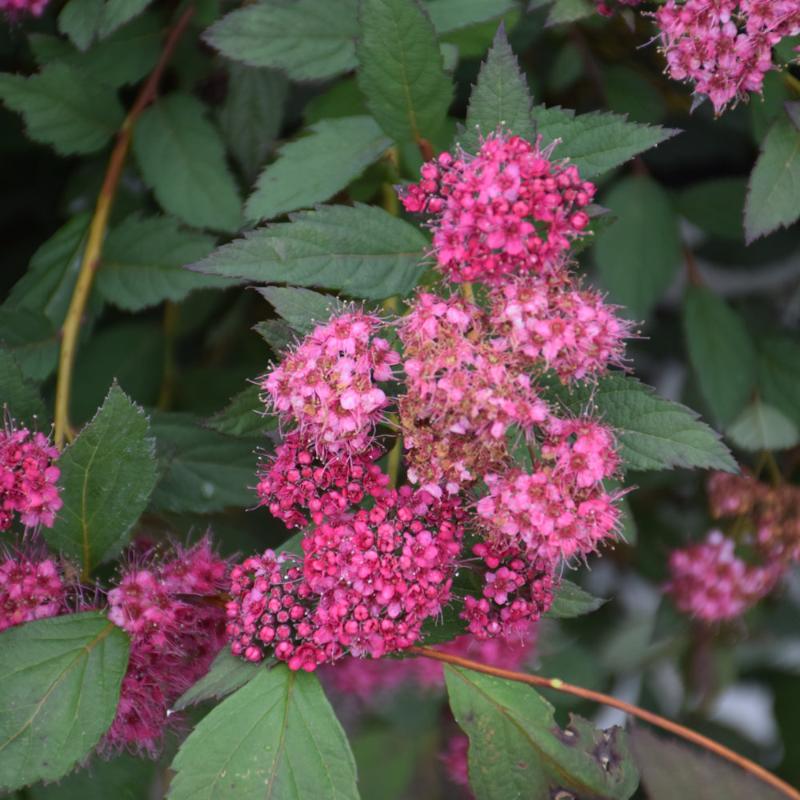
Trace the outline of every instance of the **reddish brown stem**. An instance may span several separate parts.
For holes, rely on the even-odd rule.
[[[504,679],[550,689],[616,708],[630,715],[656,726],[712,752],[758,778],[793,800],[800,800],[800,793],[776,776],[752,761],[707,737],[659,715],[605,694],[567,683],[561,680],[496,668],[425,646],[410,648],[408,652],[425,657]]]

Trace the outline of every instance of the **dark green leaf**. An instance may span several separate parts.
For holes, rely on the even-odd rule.
[[[442,58],[433,25],[416,0],[362,0],[360,7],[361,35],[355,50],[360,63],[358,75],[359,85],[367,100],[367,106],[384,131],[399,142],[429,139],[442,124],[452,97],[452,83],[443,70]]]
[[[620,454],[626,467],[633,470],[658,470],[676,467],[693,468],[711,468],[726,471],[736,471],[736,465],[729,451],[719,440],[719,435],[699,419],[696,413],[684,406],[659,397],[651,388],[630,377],[612,375],[599,381],[597,388],[583,387],[561,395],[561,399],[578,414],[589,405],[593,405],[598,416],[615,429],[620,447]]]
[[[557,618],[571,618],[588,614],[600,608],[607,600],[596,597],[587,592],[575,584],[567,580],[562,580],[557,591],[552,605],[546,615]]]
[[[618,221],[597,236],[595,255],[603,285],[608,289],[613,301],[627,307],[632,315],[646,317],[653,306],[671,284],[680,265],[682,257],[677,218],[666,193],[651,177],[633,174],[617,183],[604,201],[618,217]]]
[[[202,276],[183,267],[208,255],[214,246],[214,238],[198,232],[181,229],[177,221],[168,217],[143,218],[136,214],[128,218],[110,232],[104,246],[100,268],[97,274],[97,287],[106,300],[128,311],[138,311],[168,300],[176,302],[182,300],[193,290],[203,288],[224,288],[234,283],[214,276]]]
[[[297,338],[295,331],[285,321],[278,319],[269,319],[256,324],[253,328],[267,343],[276,355],[282,352]]]
[[[25,375],[36,381],[42,381],[51,374],[56,365],[59,347],[58,331],[48,318],[40,313],[22,308],[12,308],[0,307],[0,343],[10,350]]]
[[[205,37],[210,44],[228,58],[256,67],[271,67],[285,71],[290,78],[301,81],[328,78],[356,67],[355,40],[358,34],[357,13],[357,0],[339,0],[335,4],[325,0],[272,0],[268,2],[253,4],[229,13],[206,32]]]
[[[759,358],[758,362],[759,390],[765,401],[781,411],[800,426],[800,342],[786,337],[769,337],[758,342]]]
[[[265,664],[254,664],[232,654],[227,646],[217,655],[209,669],[208,673],[183,694],[172,707],[175,712],[207,700],[223,698],[242,687],[256,676],[260,670],[266,669]]]
[[[327,321],[334,312],[337,303],[336,298],[309,290],[300,288],[267,287],[258,290],[273,306],[277,314],[285,320],[296,331],[301,334],[305,334],[311,331],[317,324]]]
[[[59,31],[69,37],[79,50],[85,50],[89,47],[97,32],[97,26],[102,16],[103,0],[69,0],[59,13],[58,20]]]
[[[94,418],[64,451],[59,459],[63,505],[53,528],[42,532],[50,546],[81,562],[84,576],[88,576],[93,568],[118,554],[127,542],[131,529],[145,508],[156,479],[153,439],[149,435],[148,421],[142,410],[134,405],[117,386],[112,386],[108,396]]]
[[[8,629],[0,635],[0,789],[13,790],[39,780],[54,780],[61,777],[92,750],[115,717],[121,682],[128,662],[128,639],[124,633],[99,612],[85,612],[36,621]]]
[[[546,25],[550,26],[574,22],[596,13],[596,6],[589,0],[554,0],[549,12]]]
[[[684,327],[689,356],[703,394],[715,416],[724,425],[730,423],[746,404],[755,387],[756,379],[756,352],[744,322],[722,299],[706,288],[690,286],[687,291],[684,309]]]
[[[159,456],[163,472],[151,499],[151,510],[205,513],[223,510],[228,507],[252,507],[256,501],[254,489],[256,464],[255,448],[264,445],[261,438],[234,438],[201,427],[200,422],[189,414],[161,414],[153,416],[153,431],[156,436]]]
[[[262,68],[255,68],[233,63],[228,67],[229,77],[227,94],[219,116],[220,126],[228,146],[249,183],[256,177],[281,129],[288,86],[285,76],[278,71]]]
[[[785,114],[777,120],[769,130],[761,146],[761,152],[751,174],[744,212],[744,225],[747,243],[751,242],[782,227],[790,226],[800,215],[800,131]]]
[[[727,435],[737,446],[748,451],[777,450],[788,449],[800,442],[800,431],[794,422],[777,409],[757,398],[734,420],[727,430]]]
[[[310,134],[285,145],[280,149],[277,160],[265,168],[259,177],[255,189],[246,204],[246,215],[252,219],[271,219],[284,213],[325,201],[344,188],[385,152],[391,143],[371,117],[358,116],[320,121],[309,128]]]
[[[99,35],[102,39],[110,34],[140,13],[153,1],[151,0],[106,0],[101,23],[99,26]]]
[[[438,34],[443,35],[471,26],[498,18],[513,9],[516,4],[511,0],[429,0],[424,7]]]
[[[417,228],[379,208],[357,204],[353,206],[322,206],[314,210],[291,215],[290,222],[276,224],[250,232],[246,236],[220,248],[192,268],[204,273],[246,279],[261,283],[278,282],[340,290],[355,297],[382,299],[396,294],[407,295],[416,284],[423,269],[421,265],[427,240]]]
[[[133,148],[145,181],[153,190],[160,204],[168,211],[192,226],[225,231],[236,231],[241,221],[241,210],[238,190],[225,162],[224,146],[218,132],[206,119],[203,105],[192,96],[181,94],[173,94],[154,104],[144,112],[134,131]]]
[[[9,350],[4,347],[0,346],[0,419],[6,408],[12,417],[29,425],[36,416],[40,422],[39,428],[44,427],[45,411],[38,389],[34,384],[28,381]]]
[[[209,713],[198,725],[182,746],[172,766],[176,773],[171,783],[168,797],[172,800],[222,800],[246,798],[250,800],[306,800],[311,797],[332,800],[354,800],[358,798],[355,763],[344,733],[327,701],[316,677],[304,672],[291,672],[283,663],[271,670],[261,669],[253,679]]]
[[[678,201],[679,210],[688,220],[699,227],[707,234],[731,241],[741,241],[743,237],[742,212],[745,203],[746,183],[743,178],[720,178],[694,184],[680,194]]]
[[[474,152],[478,149],[480,136],[485,136],[502,127],[515,134],[531,141],[536,135],[531,116],[532,99],[524,76],[501,25],[479,73],[477,82],[471,94],[465,124],[466,130],[459,140],[466,151]]]
[[[469,784],[480,800],[506,800],[511,797],[545,799],[560,797],[603,798],[610,800],[627,800],[637,788],[638,775],[629,754],[625,734],[619,727],[604,731],[595,730],[585,719],[572,716],[568,727],[562,731],[555,723],[552,706],[530,687],[445,664],[445,677],[452,710],[457,722],[469,737]]]
[[[640,726],[636,726],[630,734],[631,748],[641,772],[642,783],[650,800],[673,800],[677,798],[696,800],[780,800],[786,796],[746,772],[704,751],[690,747],[678,741],[659,736]]]
[[[250,385],[234,397],[226,407],[208,420],[206,426],[220,433],[232,436],[256,436],[276,428],[276,418],[265,414],[265,407],[261,397],[261,391],[258,385]]]
[[[62,63],[57,62],[47,66],[39,73],[28,78],[17,75],[0,74],[0,97],[9,108],[23,115],[28,134],[32,139],[51,145],[61,154],[90,153],[102,148],[121,125],[124,116],[122,107],[111,89],[96,83],[88,82],[80,72]]]

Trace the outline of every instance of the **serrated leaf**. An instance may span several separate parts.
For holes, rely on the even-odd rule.
[[[96,35],[98,23],[102,16],[103,0],[69,0],[58,15],[58,27],[59,31],[69,37],[76,47],[82,50],[86,50]]]
[[[346,737],[315,676],[308,673],[290,671],[283,663],[270,670],[261,669],[253,679],[209,713],[196,727],[181,747],[172,765],[175,772],[168,794],[170,800],[221,800],[246,797],[250,800],[306,800],[311,797],[332,800],[357,800],[355,763]]]
[[[471,26],[498,18],[515,8],[516,4],[513,0],[429,0],[424,7],[438,34],[443,35]]]
[[[75,216],[38,248],[31,259],[27,272],[14,286],[8,296],[7,304],[12,307],[44,314],[53,325],[60,326],[66,314],[79,270],[91,215],[87,212]]]
[[[631,175],[618,182],[603,200],[604,204],[610,207],[619,220],[597,236],[594,252],[603,286],[608,289],[613,301],[626,307],[632,316],[644,318],[674,280],[682,259],[681,245],[677,217],[666,192],[649,176]]]
[[[321,121],[310,127],[308,135],[284,145],[279,151],[277,160],[263,170],[246,205],[247,216],[251,219],[271,219],[282,214],[325,201],[344,188],[384,153],[391,144],[373,119],[367,116],[355,116]]]
[[[40,422],[39,428],[44,427],[45,411],[43,403],[37,387],[26,378],[9,350],[4,347],[0,346],[0,418],[4,415],[5,409],[16,420],[30,424],[36,416]]]
[[[129,645],[127,635],[99,612],[86,612],[35,621],[11,628],[0,634],[0,789],[13,790],[37,781],[58,779],[90,753],[115,717],[121,682],[127,666]]]
[[[559,158],[568,157],[577,165],[583,178],[593,178],[623,164],[638,154],[656,146],[676,134],[677,130],[631,122],[623,115],[604,112],[594,112],[575,116],[573,112],[558,108],[545,108],[537,105],[532,112],[537,133],[542,135],[544,145],[560,139],[554,155]]]
[[[777,450],[788,449],[800,442],[800,431],[794,422],[777,409],[757,398],[734,420],[727,430],[727,436],[739,447],[748,451]]]
[[[198,232],[182,229],[176,220],[166,217],[145,218],[135,214],[127,218],[110,232],[103,248],[101,264],[96,277],[97,287],[106,300],[127,311],[138,311],[168,300],[175,302],[182,300],[193,290],[204,288],[226,288],[236,282],[209,275],[204,276],[183,267],[208,255],[214,247],[214,238]]]
[[[271,319],[260,322],[253,326],[253,330],[258,333],[276,354],[283,352],[297,338],[296,333],[285,321],[278,319]]]
[[[150,506],[152,510],[160,511],[210,513],[230,507],[252,507],[256,501],[255,492],[250,487],[254,486],[257,458],[254,451],[264,443],[260,437],[252,438],[230,437],[202,427],[199,420],[188,414],[162,413],[153,416],[152,429],[157,441],[157,449],[162,471],[162,475],[153,493]]]
[[[398,142],[429,139],[441,126],[452,98],[452,82],[444,71],[441,53],[432,23],[416,0],[361,0],[359,16],[361,34],[356,46],[356,52],[359,62],[358,83],[367,100],[367,106],[384,131]]]
[[[325,0],[272,0],[251,5],[229,13],[206,32],[204,37],[209,44],[230,59],[257,67],[269,67],[282,70],[291,78],[298,81],[325,79],[347,71],[356,67],[355,40],[358,34],[357,11],[357,0],[339,0],[335,4]]]
[[[789,226],[800,217],[800,131],[785,114],[772,125],[762,143],[760,154],[751,173],[744,211],[744,225],[747,243],[751,242],[780,228]]]
[[[758,373],[759,391],[765,401],[781,411],[800,426],[800,342],[788,337],[773,337],[763,338],[758,343]]]
[[[227,406],[207,420],[206,427],[228,436],[256,436],[276,428],[276,416],[265,414],[265,407],[261,397],[261,389],[256,385],[251,385],[232,398]]]
[[[255,68],[233,63],[228,67],[229,77],[227,94],[219,115],[220,126],[227,144],[248,182],[256,177],[281,129],[288,87],[288,82],[283,74],[274,70],[262,68]]]
[[[101,21],[98,30],[100,38],[105,38],[139,14],[150,4],[153,0],[106,0]]]
[[[10,351],[26,376],[36,381],[42,381],[48,377],[55,368],[58,356],[59,344],[59,333],[49,319],[42,314],[28,309],[2,306],[0,310],[0,343]]]
[[[529,140],[535,139],[535,130],[531,115],[532,100],[527,83],[509,43],[503,26],[501,25],[479,73],[477,82],[472,91],[467,111],[464,134],[460,138],[461,146],[470,153],[478,150],[480,135],[485,136],[502,127],[514,134]]]
[[[707,288],[691,286],[687,291],[684,308],[684,326],[687,346],[691,363],[703,394],[715,416],[723,424],[728,424],[742,410],[755,387],[756,379],[756,351],[743,320],[720,298]]]
[[[556,618],[572,618],[591,613],[597,610],[608,601],[603,598],[595,597],[577,585],[567,580],[561,580],[552,604],[546,615]]]
[[[642,783],[650,800],[673,800],[678,797],[694,800],[783,800],[786,796],[743,770],[704,751],[690,747],[678,741],[657,735],[638,725],[630,733],[631,747],[641,772]]]
[[[571,716],[569,726],[564,731],[555,723],[552,706],[530,687],[447,664],[444,670],[451,709],[459,725],[469,736],[469,770],[470,786],[480,800],[505,800],[511,797],[535,798],[545,800],[559,795],[614,800],[627,800],[638,787],[638,774],[629,754],[625,733],[619,727],[600,732],[580,717]]]
[[[658,470],[676,467],[715,469],[726,471],[737,471],[736,463],[716,432],[698,419],[698,415],[687,407],[660,397],[650,388],[634,378],[618,375],[611,375],[600,380],[595,388],[586,386],[558,393],[560,399],[573,413],[579,413],[589,407],[603,420],[615,429],[620,449],[620,455],[626,468],[634,470]]]
[[[297,332],[301,334],[309,333],[317,324],[326,322],[335,311],[337,303],[336,298],[305,289],[292,287],[268,287],[258,290],[272,305],[277,314],[285,320]]]
[[[414,288],[423,270],[421,263],[428,242],[419,229],[379,208],[357,204],[353,206],[321,206],[314,210],[290,215],[290,222],[275,224],[247,233],[245,237],[223,246],[191,268],[203,273],[250,280],[261,283],[280,282],[338,290],[355,297],[381,299],[397,294],[406,295]]]
[[[226,163],[223,143],[217,131],[205,117],[204,106],[192,96],[176,93],[156,102],[143,113],[134,131],[133,149],[145,180],[164,209],[192,226],[230,232],[238,229],[241,221],[241,208],[238,190]]]
[[[48,65],[37,74],[28,78],[18,75],[0,74],[0,98],[11,109],[23,115],[28,135],[35,140],[52,146],[62,155],[91,153],[103,147],[120,126],[124,117],[124,112],[113,90],[100,84],[88,82],[80,72],[62,63],[57,62]]]
[[[207,700],[220,699],[227,696],[240,688],[256,677],[259,671],[268,668],[263,664],[254,664],[232,654],[226,646],[216,657],[205,675],[179,698],[173,706],[173,711],[179,711]]]
[[[93,568],[118,554],[127,542],[131,530],[146,506],[157,477],[154,455],[154,442],[149,433],[148,421],[143,411],[132,403],[115,384],[93,419],[63,452],[59,460],[63,506],[52,529],[42,530],[49,545],[81,563],[84,576],[89,576]]]

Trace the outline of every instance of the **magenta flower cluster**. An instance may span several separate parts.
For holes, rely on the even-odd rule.
[[[8,530],[16,516],[24,527],[53,526],[56,514],[63,504],[57,483],[61,471],[55,464],[58,457],[58,451],[43,433],[31,431],[24,427],[16,427],[13,422],[8,422],[0,431],[0,531]]]
[[[0,0],[0,12],[5,13],[8,19],[13,22],[19,17],[23,15],[28,14],[36,17],[41,16],[48,4],[50,0]]]
[[[400,191],[406,209],[428,213],[437,265],[447,280],[476,279],[488,284],[481,294],[420,291],[394,324],[360,309],[347,309],[317,327],[276,365],[261,382],[267,406],[288,430],[274,455],[260,467],[258,491],[262,504],[290,527],[304,527],[301,556],[269,551],[233,569],[227,625],[234,653],[254,662],[273,655],[295,669],[313,670],[349,655],[376,659],[412,646],[423,637],[423,625],[455,602],[472,638],[524,641],[535,621],[550,607],[563,563],[588,556],[618,534],[620,493],[604,486],[620,469],[613,431],[595,418],[566,416],[547,400],[543,379],[553,373],[565,384],[595,379],[611,366],[621,366],[630,327],[596,291],[582,288],[569,270],[569,246],[586,228],[594,188],[567,162],[551,160],[551,149],[496,132],[484,140],[476,156],[445,153],[422,167],[422,181]],[[406,484],[394,490],[379,463],[390,435],[401,438]],[[479,573],[468,591],[452,588],[460,568]],[[530,468],[522,469],[512,452],[521,446],[530,453]]]
[[[17,553],[6,555],[0,563],[0,631],[30,621],[56,616],[64,611],[67,593],[65,583],[60,569],[55,561],[47,557],[30,553]]]

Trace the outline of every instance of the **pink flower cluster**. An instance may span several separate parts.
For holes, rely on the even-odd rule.
[[[0,12],[5,13],[10,21],[14,21],[19,17],[25,14],[29,14],[36,17],[41,16],[48,4],[49,0],[0,0]]]
[[[129,665],[122,684],[117,714],[101,745],[102,750],[109,753],[129,749],[155,755],[168,722],[175,723],[177,715],[168,716],[168,710],[178,697],[206,673],[213,659],[225,643],[225,611],[216,600],[226,587],[227,563],[212,552],[210,539],[206,537],[190,549],[177,547],[174,553],[141,566],[133,566],[124,573],[116,587],[108,593],[109,619],[130,634],[131,642]]]
[[[413,645],[420,638],[423,622],[439,613],[448,600],[463,533],[456,504],[438,501],[423,492],[415,493],[408,487],[384,493],[370,510],[363,509],[337,522],[324,522],[303,537],[303,564],[287,555],[276,557],[272,550],[233,569],[228,630],[233,652],[253,661],[261,661],[269,648],[292,669],[314,670],[320,663],[332,663],[347,653],[375,658]],[[284,576],[283,564],[290,565]]]
[[[316,525],[326,519],[337,519],[368,496],[379,498],[385,491],[389,480],[376,462],[384,453],[377,445],[354,455],[334,454],[324,460],[319,457],[312,443],[304,441],[299,431],[291,431],[276,449],[275,455],[259,469],[257,491],[262,505],[267,507],[273,516],[282,520],[288,528],[308,526],[310,517]]]
[[[15,513],[25,527],[34,527],[40,524],[51,528],[62,503],[57,483],[61,471],[54,465],[58,457],[58,451],[44,434],[22,427],[17,429],[12,422],[0,430],[0,531],[6,530],[11,526]]]
[[[707,622],[715,622],[738,617],[772,590],[783,572],[781,565],[776,563],[765,566],[751,566],[735,554],[735,542],[718,530],[712,530],[704,541],[672,552],[669,562],[670,578],[664,589],[672,596],[678,610]]]
[[[583,234],[590,220],[584,208],[590,204],[595,192],[594,184],[581,180],[576,167],[565,162],[551,160],[552,147],[542,148],[540,139],[533,145],[518,136],[488,135],[474,158],[460,150],[454,156],[446,152],[422,166],[420,183],[401,188],[400,196],[405,209],[412,213],[430,214],[434,250],[439,268],[453,281],[480,281],[497,284],[510,274],[546,273],[558,270],[566,260],[571,243]]]
[[[400,358],[386,339],[376,335],[384,325],[379,318],[358,310],[335,316],[328,324],[318,326],[263,379],[262,385],[275,411],[282,420],[296,423],[305,440],[311,442],[325,453],[353,454],[367,450],[375,427],[382,419],[388,400],[378,383],[393,380],[393,366],[399,363]]]
[[[65,610],[66,588],[61,571],[56,563],[50,558],[21,554],[7,555],[0,563],[0,631],[25,622],[56,616]]]
[[[800,33],[800,7],[796,0],[690,0],[680,3],[668,0],[655,14],[670,75],[675,79],[695,83],[695,94],[709,98],[717,115],[728,106],[746,98],[749,92],[761,92],[765,73],[775,68],[771,49],[784,38]]]

